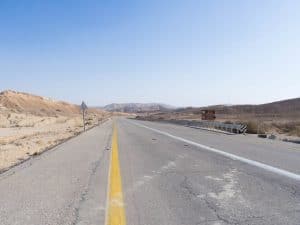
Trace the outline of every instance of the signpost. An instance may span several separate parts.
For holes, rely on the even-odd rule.
[[[82,101],[81,106],[82,114],[83,118],[83,122],[84,132],[85,130],[85,112],[88,108],[84,101]]]

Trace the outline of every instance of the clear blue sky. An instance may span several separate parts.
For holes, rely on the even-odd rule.
[[[222,0],[218,1],[208,0],[135,0],[106,0],[0,0],[0,90],[13,89],[78,103],[83,99],[90,105],[102,105],[114,102],[161,102],[179,106],[220,104],[261,103],[300,96],[300,1],[278,0]]]

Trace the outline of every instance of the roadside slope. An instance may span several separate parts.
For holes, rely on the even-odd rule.
[[[78,134],[83,131],[83,122],[79,106],[72,104],[26,93],[11,91],[5,91],[0,93],[0,172],[29,158],[33,155],[39,154],[45,150],[57,145],[65,140]],[[90,128],[104,121],[111,116],[111,113],[96,109],[89,109],[86,116],[86,127]]]

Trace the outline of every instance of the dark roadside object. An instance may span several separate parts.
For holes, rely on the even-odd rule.
[[[267,134],[258,134],[257,136],[260,138],[267,138]]]
[[[296,144],[300,144],[300,140],[292,140],[285,138],[283,139],[282,140],[282,141],[287,142],[295,143]]]
[[[275,140],[276,138],[276,136],[272,134],[268,137],[268,138],[272,140]]]

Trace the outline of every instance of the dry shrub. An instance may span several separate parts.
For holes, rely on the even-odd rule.
[[[38,145],[42,145],[43,143],[43,141],[42,140],[38,140],[34,142]]]
[[[86,121],[85,124],[85,125],[89,126],[93,124],[93,122],[89,120],[90,121]]]
[[[13,143],[17,146],[23,146],[23,143],[19,141],[17,141]]]
[[[242,124],[248,125],[247,126],[247,133],[252,134],[257,134],[257,129],[258,127],[256,122],[252,121],[248,121]]]
[[[278,133],[285,134],[293,135],[294,136],[299,136],[300,138],[300,122],[287,122],[285,123],[272,123],[272,126],[276,129]]]
[[[252,120],[247,121],[239,122],[239,123],[247,125],[247,133],[252,134],[257,134],[259,131],[259,134],[266,134],[266,132],[270,131],[272,127],[271,125],[261,121],[260,122]]]
[[[300,126],[297,127],[289,133],[291,135],[300,137]]]
[[[90,116],[85,118],[86,120],[87,121],[91,121],[95,119],[91,116]]]

